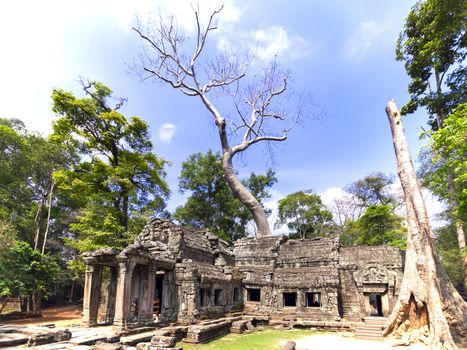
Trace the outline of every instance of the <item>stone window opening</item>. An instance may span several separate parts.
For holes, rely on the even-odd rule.
[[[214,292],[214,305],[217,306],[221,306],[222,304],[222,290],[220,289],[215,289]]]
[[[260,288],[249,288],[248,291],[248,301],[253,302],[260,302],[260,298],[261,294],[260,292]]]
[[[310,293],[306,293],[307,308],[308,307],[321,307],[321,293],[311,292]]]
[[[297,293],[295,292],[284,292],[283,295],[283,303],[284,307],[294,307],[296,306],[297,298]]]

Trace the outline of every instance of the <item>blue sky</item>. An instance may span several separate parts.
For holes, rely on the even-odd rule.
[[[407,90],[408,80],[402,62],[395,62],[395,43],[413,1],[381,1],[375,0],[291,1],[227,0],[222,15],[219,32],[212,39],[212,48],[228,45],[244,50],[250,45],[257,45],[259,64],[276,54],[291,69],[294,88],[299,91],[305,89],[312,93],[320,119],[307,121],[304,127],[293,130],[277,152],[274,166],[278,179],[273,191],[274,201],[286,194],[303,189],[313,189],[320,193],[339,188],[376,170],[396,174],[396,167],[389,127],[384,110],[387,101],[394,97],[401,107],[408,99]],[[136,13],[144,18],[159,11],[178,14],[183,28],[189,29],[189,21],[192,17],[189,0],[130,1],[91,0],[73,1],[19,1],[2,1],[0,5],[0,25],[2,52],[0,59],[1,92],[0,116],[24,119],[29,129],[48,134],[53,116],[50,95],[53,88],[64,88],[81,94],[78,76],[103,82],[114,90],[115,96],[127,97],[128,103],[124,109],[125,116],[138,115],[149,123],[156,153],[172,162],[167,178],[172,191],[169,210],[184,202],[177,190],[180,165],[190,154],[210,149],[219,150],[220,146],[211,118],[197,99],[184,96],[167,86],[148,81],[143,83],[138,78],[127,73],[127,65],[135,61],[141,42],[131,28]],[[404,119],[410,146],[415,158],[422,144],[417,137],[426,123],[426,115],[422,111]],[[261,172],[271,165],[261,147],[250,152],[243,163],[237,163],[240,174],[245,175],[252,171]],[[221,0],[200,1],[200,7],[206,13]]]

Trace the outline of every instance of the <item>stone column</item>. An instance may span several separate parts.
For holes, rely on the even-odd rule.
[[[83,322],[86,326],[91,327],[97,325],[97,320],[99,299],[101,272],[102,269],[100,265],[96,264],[95,259],[91,257],[87,257],[85,260],[86,265],[85,278],[85,282],[83,302]]]
[[[130,319],[131,301],[131,287],[132,275],[135,264],[134,262],[129,260],[126,258],[119,258],[119,269],[117,285],[116,296],[116,300],[114,322],[114,327],[118,329],[122,329],[126,328],[127,323]]]
[[[150,263],[147,268],[147,280],[146,287],[143,291],[142,296],[142,301],[141,310],[142,314],[141,321],[145,323],[149,323],[153,321],[153,315],[154,301],[156,272],[157,270],[155,263]]]

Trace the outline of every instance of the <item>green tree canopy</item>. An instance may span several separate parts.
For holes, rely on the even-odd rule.
[[[386,205],[391,204],[395,205],[397,201],[394,195],[390,191],[390,187],[394,182],[394,178],[381,172],[374,172],[361,179],[356,181],[346,186],[345,190],[354,196],[359,202],[359,206],[366,208],[370,206],[379,204]]]
[[[327,210],[322,201],[319,195],[309,192],[300,191],[288,195],[278,201],[278,218],[275,226],[286,224],[290,231],[289,237],[294,238],[311,238],[323,236],[327,233],[327,229],[331,226],[332,218],[332,213]]]
[[[25,297],[29,295],[39,293],[43,295],[49,295],[52,293],[55,280],[60,270],[59,266],[53,257],[47,254],[43,255],[39,252],[31,247],[28,243],[20,241],[16,241],[10,248],[2,253],[0,260],[0,296],[5,297]]]
[[[357,221],[353,223],[348,233],[343,236],[341,241],[345,245],[350,245],[354,244],[365,245],[380,245],[384,244],[405,249],[406,241],[406,229],[403,225],[403,218],[395,213],[390,205],[385,205],[379,204],[368,207],[363,214]]]
[[[467,101],[467,68],[465,64],[465,59],[467,54],[466,15],[465,0],[427,0],[417,2],[408,15],[404,28],[398,39],[396,53],[397,60],[404,61],[407,73],[411,79],[408,89],[411,99],[402,109],[402,113],[412,113],[420,107],[426,107],[429,113],[429,123],[434,131],[442,126],[445,118],[455,106]]]
[[[455,109],[445,120],[443,128],[430,133],[431,136],[427,147],[425,150],[422,165],[420,169],[420,173],[425,185],[441,199],[447,201],[454,200],[457,204],[451,214],[462,219],[464,225],[467,225],[467,104],[462,104]],[[449,188],[449,184],[454,187],[451,192]]]
[[[115,106],[110,106],[112,91],[103,84],[96,82],[82,83],[86,96],[78,99],[70,92],[59,89],[53,91],[53,111],[59,115],[53,126],[53,133],[50,137],[51,141],[64,145],[69,145],[78,150],[82,158],[71,170],[58,171],[53,176],[60,189],[66,193],[83,208],[79,213],[77,221],[69,226],[77,235],[78,240],[69,240],[69,244],[81,251],[91,250],[106,246],[119,247],[125,246],[131,238],[139,232],[146,220],[162,213],[165,207],[165,198],[170,194],[165,179],[164,168],[167,162],[153,154],[147,123],[138,117],[126,118],[118,111],[124,102],[121,98]]]
[[[37,240],[43,236],[38,234],[43,233],[47,225],[45,212],[47,199],[53,183],[52,175],[55,171],[69,167],[74,157],[73,151],[60,145],[53,144],[41,136],[27,131],[22,122],[14,119],[0,119],[0,218],[11,223],[19,233],[19,238],[37,246]]]
[[[186,203],[176,209],[174,216],[181,224],[199,228],[207,228],[217,235],[229,241],[244,237],[247,233],[246,225],[252,218],[250,212],[246,210],[239,200],[234,197],[230,188],[224,178],[221,155],[210,150],[206,154],[198,153],[192,155],[183,163],[179,180],[179,189],[181,193],[190,193]],[[243,183],[261,203],[270,196],[268,189],[277,181],[273,171],[269,170],[265,175],[252,173]]]

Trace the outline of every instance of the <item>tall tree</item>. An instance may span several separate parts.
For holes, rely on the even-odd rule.
[[[404,250],[406,246],[406,228],[402,225],[403,218],[394,213],[393,206],[379,204],[368,207],[363,214],[352,226],[352,228],[349,233],[344,234],[343,241],[344,245],[348,245],[346,241],[348,241],[347,235],[357,234],[352,244],[373,245],[380,245],[384,244],[392,246],[398,247]]]
[[[442,128],[430,133],[430,137],[421,168],[421,174],[425,185],[442,200],[452,204],[452,209],[449,214],[456,227],[458,245],[461,255],[465,252],[465,235],[463,227],[467,224],[467,104],[462,104],[455,109],[445,120]]]
[[[397,43],[396,56],[397,60],[404,61],[406,70],[411,80],[409,84],[410,101],[401,109],[402,114],[411,113],[421,107],[427,108],[429,115],[429,123],[434,131],[443,126],[444,120],[457,105],[467,102],[467,97],[465,93],[467,86],[467,68],[465,64],[465,60],[467,53],[466,17],[465,0],[426,0],[417,2],[408,14],[404,28],[400,35]]]
[[[56,281],[59,271],[59,266],[53,257],[48,254],[42,254],[38,251],[33,249],[29,244],[23,241],[16,241],[11,247],[0,254],[0,297],[10,297],[23,298],[29,295],[36,296],[33,300],[33,306],[31,310],[34,313],[39,314],[41,310],[41,301],[40,296],[50,294]]]
[[[167,185],[164,179],[166,161],[153,154],[147,124],[135,115],[128,120],[118,111],[125,101],[120,98],[114,107],[109,104],[112,92],[109,88],[99,82],[82,82],[86,97],[77,98],[70,92],[59,89],[53,91],[53,111],[59,115],[53,126],[53,134],[49,137],[55,143],[72,146],[79,150],[83,159],[70,170],[56,172],[54,178],[60,190],[65,192],[83,208],[76,223],[69,226],[80,235],[78,240],[69,240],[70,244],[81,251],[94,249],[107,246],[122,247],[139,231],[147,218],[161,213],[165,206],[165,199],[169,192]]]
[[[191,193],[185,204],[177,208],[173,216],[183,224],[199,228],[208,228],[214,233],[229,241],[244,237],[247,233],[246,225],[252,218],[251,214],[242,206],[239,200],[234,197],[224,177],[222,166],[222,158],[220,153],[213,153],[210,149],[206,154],[198,153],[191,155],[182,165],[179,187],[181,193]],[[269,170],[266,175],[257,175],[253,173],[243,183],[261,203],[271,196],[267,190],[275,183],[276,179],[273,172]]]
[[[425,107],[429,113],[428,122],[432,130],[437,130],[444,127],[445,120],[455,107],[467,101],[467,71],[466,60],[467,54],[466,9],[464,0],[427,0],[417,2],[409,13],[403,30],[400,35],[397,45],[396,54],[397,59],[405,62],[405,68],[411,79],[408,89],[412,99],[402,108],[402,114],[412,113],[420,107]],[[450,185],[447,198],[453,214],[459,212],[456,200],[456,190],[453,184],[454,168],[448,168],[445,180]],[[462,240],[465,236],[461,217],[455,216],[459,247],[462,249]]]
[[[12,119],[0,119],[0,147],[1,151],[0,158],[0,219],[11,222],[19,233],[19,238],[28,242],[36,249],[42,250],[40,247],[42,239],[42,246],[45,251],[45,232],[50,226],[52,205],[56,198],[52,191],[53,185],[52,175],[56,170],[68,168],[73,159],[73,151],[65,147],[53,144],[41,136],[27,131],[22,122]]]
[[[396,205],[396,199],[394,195],[390,190],[390,186],[394,183],[393,177],[380,172],[374,172],[361,179],[356,181],[346,186],[345,190],[354,196],[358,200],[361,207],[366,208],[375,205]]]
[[[408,230],[405,269],[398,299],[384,331],[385,335],[399,331],[404,332],[408,343],[415,340],[425,340],[431,348],[457,349],[453,337],[462,337],[466,335],[467,315],[467,308],[463,300],[453,286],[445,272],[434,249],[433,236],[422,193],[419,186],[403,128],[401,117],[394,100],[388,103],[386,110],[392,133],[394,148],[397,160],[398,172],[404,193],[407,215]]]
[[[291,97],[288,93],[289,73],[281,69],[275,61],[258,76],[253,69],[247,70],[252,60],[247,57],[240,59],[236,53],[230,52],[210,58],[205,58],[207,39],[217,28],[216,19],[222,7],[210,15],[205,26],[201,21],[199,10],[194,9],[195,25],[195,34],[193,40],[189,40],[181,32],[173,17],[167,21],[162,18],[158,21],[149,21],[147,26],[140,24],[133,28],[142,40],[144,47],[140,54],[141,62],[134,70],[144,79],[152,78],[161,81],[187,95],[198,98],[211,115],[217,128],[222,150],[224,176],[233,193],[250,211],[257,227],[257,237],[266,236],[271,234],[265,211],[261,204],[239,179],[233,164],[234,156],[245,151],[255,144],[259,143],[278,142],[286,140],[289,132],[303,117],[305,105],[303,99],[297,99],[297,109],[290,113],[285,106],[292,105]],[[219,95],[232,97],[231,108],[226,109],[225,99],[217,104],[215,98]]]
[[[331,227],[332,217],[332,213],[328,211],[322,202],[320,196],[311,192],[298,191],[294,193],[290,194],[278,201],[278,219],[276,225],[287,225],[290,231],[289,237],[294,238],[313,238],[323,236],[327,233],[327,228]]]

